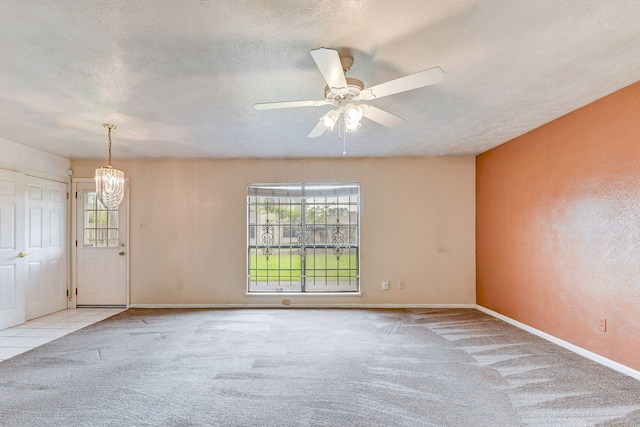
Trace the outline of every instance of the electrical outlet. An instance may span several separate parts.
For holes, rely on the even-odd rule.
[[[389,281],[383,281],[382,285],[382,289],[385,290],[389,290]]]
[[[147,222],[140,222],[139,224],[139,228],[145,230],[147,229]]]
[[[405,283],[404,281],[400,281],[399,284],[399,289],[404,289],[405,287]]]
[[[606,318],[600,318],[598,324],[598,329],[603,332],[606,332],[607,330],[607,322]]]
[[[178,291],[179,290],[183,290],[184,288],[184,287],[183,283],[179,283],[177,286]]]

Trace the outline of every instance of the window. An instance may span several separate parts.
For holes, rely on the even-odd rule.
[[[84,247],[116,247],[119,245],[118,231],[118,210],[109,210],[98,200],[95,192],[87,191],[84,197]]]
[[[248,292],[254,293],[267,292],[300,292],[311,293],[334,292],[359,292],[359,184],[257,184],[248,186],[247,202],[248,222]]]

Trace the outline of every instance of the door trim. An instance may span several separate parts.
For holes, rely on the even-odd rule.
[[[77,250],[76,241],[80,238],[77,235],[77,224],[79,219],[77,217],[77,184],[95,182],[94,178],[71,178],[71,192],[70,196],[71,202],[71,238],[70,242],[71,250],[71,285],[69,303],[69,308],[76,308],[77,304],[76,294],[78,285],[77,280]],[[130,255],[130,217],[129,178],[125,178],[125,189],[124,200],[126,203],[126,226],[125,241],[127,250],[125,252],[125,308],[129,308],[130,304]]]

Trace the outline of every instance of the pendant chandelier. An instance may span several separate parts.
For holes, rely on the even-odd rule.
[[[111,163],[111,148],[112,144],[111,137],[111,131],[117,128],[115,125],[105,123],[103,126],[108,129],[109,151],[108,165],[96,169],[95,173],[96,187],[96,192],[98,200],[109,210],[116,210],[123,199],[125,182],[124,179],[124,172],[113,167]]]

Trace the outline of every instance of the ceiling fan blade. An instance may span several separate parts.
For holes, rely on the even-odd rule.
[[[278,102],[262,103],[258,103],[254,104],[253,108],[257,110],[275,109],[286,108],[299,107],[316,106],[320,106],[327,105],[327,102],[324,100],[310,100],[306,101],[288,101]]]
[[[347,88],[347,83],[345,75],[339,55],[337,51],[333,49],[321,48],[317,49],[311,50],[311,54],[322,74],[330,89],[331,88]]]
[[[309,138],[313,138],[321,136],[327,129],[327,128],[322,121],[318,121],[318,123],[307,136]]]
[[[399,125],[405,120],[401,118],[388,112],[373,106],[364,104],[366,105],[361,105],[366,108],[364,108],[364,117],[388,127],[394,127]]]
[[[439,67],[434,67],[413,74],[383,83],[364,89],[360,94],[361,99],[366,100],[375,99],[394,94],[427,86],[444,81],[444,71]]]

